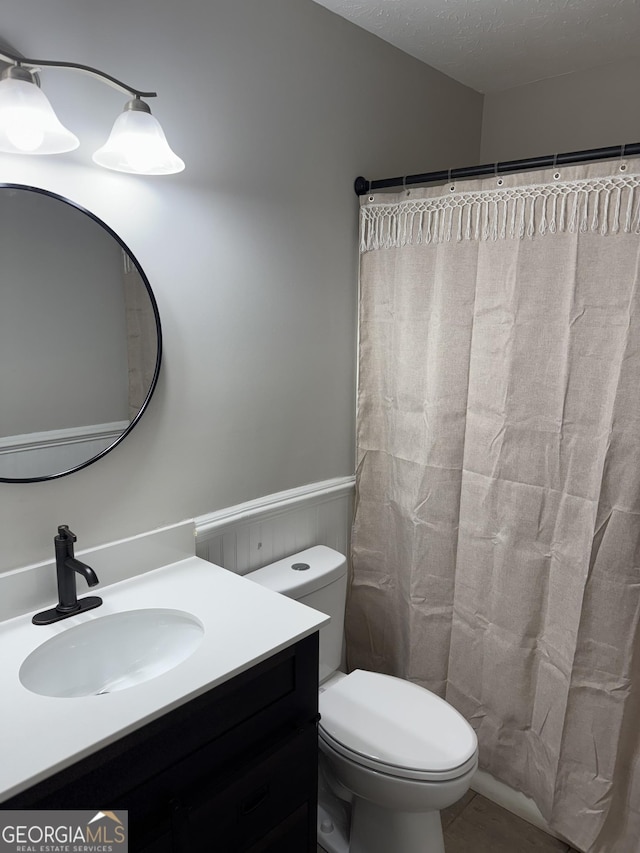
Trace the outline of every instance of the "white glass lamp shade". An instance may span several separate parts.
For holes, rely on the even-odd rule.
[[[73,150],[79,146],[79,139],[61,124],[47,98],[34,82],[29,82],[25,79],[16,79],[8,76],[0,81],[0,151],[7,153],[36,154],[55,154]]]
[[[124,112],[117,117],[107,143],[94,153],[93,160],[101,166],[118,171],[150,175],[157,175],[177,173],[185,169],[185,164],[170,148],[160,124],[151,114],[147,105],[136,99],[128,104]]]

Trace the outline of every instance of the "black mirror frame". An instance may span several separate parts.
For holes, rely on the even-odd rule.
[[[76,209],[90,218],[99,225],[113,237],[135,266],[146,288],[153,309],[157,338],[157,351],[155,367],[151,383],[144,400],[138,412],[129,425],[107,448],[79,465],[62,472],[37,477],[23,478],[8,478],[0,477],[0,483],[26,483],[41,482],[57,479],[79,471],[102,458],[123,441],[137,424],[147,408],[157,385],[160,370],[162,355],[162,334],[160,318],[157,303],[148,279],[137,259],[126,244],[115,231],[96,215],[82,206],[65,197],[51,191],[36,187],[20,184],[0,182],[0,189],[25,190],[47,196],[60,201]]]

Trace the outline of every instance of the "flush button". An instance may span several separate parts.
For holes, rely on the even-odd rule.
[[[295,563],[293,564],[292,564],[291,568],[296,571],[306,571],[306,570],[310,569],[310,565],[306,563]]]

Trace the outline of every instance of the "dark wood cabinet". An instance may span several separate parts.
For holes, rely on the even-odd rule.
[[[31,809],[128,809],[130,849],[134,853],[191,853],[197,849],[228,853],[316,853],[318,634],[314,634],[44,781],[2,803],[2,808]]]

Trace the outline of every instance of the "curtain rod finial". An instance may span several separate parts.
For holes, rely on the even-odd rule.
[[[368,192],[370,183],[367,179],[362,176],[358,176],[354,182],[354,188],[356,195],[361,196]]]

